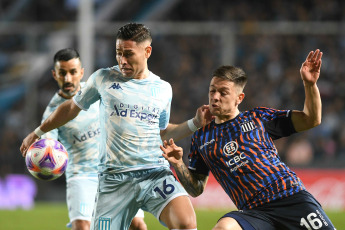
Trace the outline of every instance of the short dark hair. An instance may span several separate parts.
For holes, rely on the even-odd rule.
[[[247,77],[245,72],[241,68],[232,66],[220,66],[220,67],[216,69],[213,73],[213,77],[216,77],[231,81],[232,82],[233,82],[237,85],[242,86],[240,87],[244,88],[247,82]]]
[[[127,41],[129,40],[134,41],[138,43],[148,40],[152,43],[152,39],[150,29],[143,24],[133,23],[128,23],[120,28],[117,33],[116,40],[120,39],[123,40]]]
[[[79,58],[80,60],[80,56],[76,49],[70,48],[66,48],[58,51],[54,56],[54,64],[59,61],[68,61],[75,58]]]

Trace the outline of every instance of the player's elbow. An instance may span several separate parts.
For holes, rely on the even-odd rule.
[[[321,118],[317,119],[314,123],[314,127],[319,126],[321,123]]]
[[[312,119],[308,122],[309,129],[319,126],[321,123],[321,115],[320,117],[316,117]]]
[[[199,196],[204,192],[204,188],[203,186],[199,186],[192,189],[190,189],[187,191],[193,198],[194,196],[194,198]]]

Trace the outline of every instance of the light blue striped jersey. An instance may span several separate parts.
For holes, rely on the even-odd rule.
[[[85,87],[73,98],[74,102],[83,110],[89,109],[89,106],[100,99],[100,127],[101,131],[100,152],[100,171],[111,173],[129,171],[147,168],[161,167],[163,165],[168,166],[168,162],[162,157],[162,152],[159,147],[161,143],[160,130],[166,128],[169,122],[172,96],[172,89],[170,84],[151,72],[147,78],[141,80],[124,77],[117,66],[109,68],[100,69],[90,76]]]
[[[43,135],[42,138],[51,138],[59,140],[65,147],[68,153],[69,159],[67,168],[65,173],[66,175],[66,180],[76,176],[81,177],[97,177],[99,158],[99,141],[100,137],[99,118],[99,106],[97,102],[90,107],[89,111],[81,111],[78,116],[64,125]],[[43,115],[42,122],[61,104],[67,100],[63,98],[56,93],[51,100],[46,109]],[[82,81],[81,85],[82,89],[86,84]]]

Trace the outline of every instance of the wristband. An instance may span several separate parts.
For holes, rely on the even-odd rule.
[[[44,134],[46,133],[44,132],[39,128],[41,127],[37,127],[34,131],[35,134],[39,137],[40,137]]]
[[[198,127],[196,127],[193,121],[193,118],[189,120],[188,119],[187,124],[188,126],[191,131],[194,132],[198,130]]]

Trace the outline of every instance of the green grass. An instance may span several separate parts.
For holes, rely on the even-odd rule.
[[[67,206],[63,203],[37,203],[34,209],[30,210],[0,210],[0,230],[59,230],[67,229],[65,226],[68,221]],[[198,225],[198,230],[210,230],[221,216],[225,214],[229,210],[196,210]],[[343,211],[327,211],[328,215],[338,230],[345,229],[345,210]],[[149,213],[145,213],[145,221],[147,224],[149,230],[166,230],[158,221],[154,216]]]

